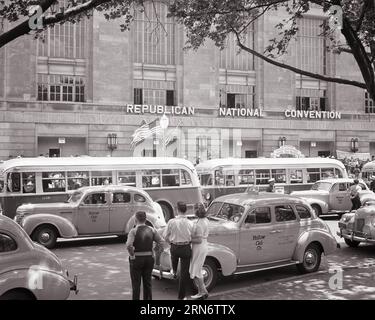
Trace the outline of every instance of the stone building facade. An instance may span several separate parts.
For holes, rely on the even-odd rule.
[[[229,37],[226,49],[222,52],[209,41],[197,51],[182,51],[185,39],[183,27],[166,18],[166,6],[161,4],[155,7],[164,25],[161,29],[150,6],[146,15],[139,14],[129,31],[121,32],[118,21],[107,22],[98,12],[90,19],[74,25],[67,24],[49,29],[45,34],[44,41],[35,40],[33,36],[25,36],[0,49],[0,159],[4,160],[18,156],[73,156],[77,155],[106,156],[110,153],[114,156],[175,156],[187,158],[193,162],[218,157],[268,157],[278,146],[287,144],[296,147],[306,156],[318,156],[336,155],[337,150],[375,155],[375,106],[362,89],[302,77],[287,70],[276,67],[243,52],[238,54],[233,37]],[[299,35],[291,44],[287,54],[277,59],[309,71],[361,81],[361,76],[354,60],[347,54],[336,55],[325,50],[326,40],[319,35],[319,26],[326,18],[317,10],[313,10],[300,21]],[[283,18],[283,13],[279,11],[263,17],[248,31],[246,42],[262,53],[270,38],[275,36],[275,24]],[[152,131],[165,112],[169,120],[168,128]],[[140,138],[138,129],[145,123],[151,133],[144,139]],[[109,134],[115,134],[117,139],[115,148],[110,149]]]

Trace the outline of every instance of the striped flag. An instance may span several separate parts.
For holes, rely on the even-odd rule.
[[[131,149],[132,148],[133,148],[140,143],[146,139],[155,135],[162,133],[162,130],[160,126],[157,122],[157,119],[156,119],[150,123],[146,123],[146,122],[147,121],[143,120],[140,127],[136,129],[132,135]]]
[[[182,122],[180,119],[176,127],[168,132],[168,135],[166,137],[164,142],[165,146],[166,147],[175,141],[176,141],[179,133],[179,127],[181,126]]]

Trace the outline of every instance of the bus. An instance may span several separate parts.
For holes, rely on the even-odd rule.
[[[177,158],[145,157],[97,157],[84,156],[80,157],[64,157],[48,158],[44,157],[11,159],[0,163],[0,201],[4,215],[13,218],[19,205],[29,203],[64,202],[72,192],[80,187],[87,186],[114,184],[134,186],[141,188],[148,192],[152,199],[161,205],[166,221],[175,216],[178,201],[187,202],[188,210],[192,212],[195,204],[203,201],[198,178],[195,168],[192,163],[186,160]]]
[[[375,161],[371,161],[364,164],[361,170],[361,178],[369,185],[372,179],[375,175]]]
[[[309,189],[313,183],[319,180],[331,177],[341,178],[342,177],[347,178],[347,173],[345,167],[342,162],[329,158],[227,158],[223,159],[214,159],[205,161],[197,165],[196,169],[199,177],[203,195],[206,205],[214,199],[222,195],[243,192],[249,188],[264,192],[268,184],[269,179],[275,179],[275,191],[282,193],[289,193],[293,191]]]

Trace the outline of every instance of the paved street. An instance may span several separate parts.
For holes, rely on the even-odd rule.
[[[312,275],[299,275],[294,266],[271,270],[239,276],[224,278],[211,293],[211,299],[315,299],[355,299],[375,297],[375,250],[373,246],[362,245],[355,249],[347,247],[342,240],[337,237],[342,247],[334,254],[324,258],[319,272]],[[70,299],[131,299],[131,288],[126,251],[123,243],[115,237],[107,238],[78,240],[74,241],[60,241],[54,251],[72,275],[77,274],[79,278],[79,285],[80,291],[77,295],[71,294]],[[154,299],[165,300],[177,299],[177,282],[168,280],[153,280],[153,287]],[[329,269],[343,267],[343,290],[331,290],[328,285],[329,279],[333,274],[328,273]],[[325,218],[333,233],[337,231],[337,217],[333,216]]]

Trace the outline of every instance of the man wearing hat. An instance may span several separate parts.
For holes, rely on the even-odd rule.
[[[266,192],[273,192],[271,193],[275,192],[275,180],[276,179],[272,178],[268,180],[269,185],[268,186],[266,190]]]

